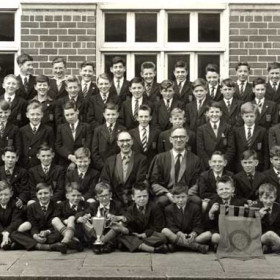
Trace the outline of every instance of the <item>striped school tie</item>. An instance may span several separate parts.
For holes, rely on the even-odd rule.
[[[252,134],[251,129],[253,128],[249,127],[248,127],[247,142],[248,147],[251,147],[252,143]]]
[[[133,117],[134,115],[134,119],[137,119],[139,107],[139,102],[137,98],[135,101],[134,113]]]
[[[146,152],[147,150],[147,133],[146,128],[143,128],[142,130],[143,132],[142,137],[142,141],[143,151]]]
[[[244,93],[244,81],[241,82],[240,91],[240,92],[241,97]]]

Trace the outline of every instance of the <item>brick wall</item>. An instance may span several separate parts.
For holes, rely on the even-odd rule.
[[[229,61],[229,66],[230,76],[234,76],[235,72],[234,67],[238,61],[247,61],[252,67],[251,80],[258,76],[266,77],[267,73],[267,65],[271,62],[280,61],[280,16],[279,12],[280,8],[280,4],[264,4],[252,5],[232,4],[230,7],[230,16]]]
[[[86,60],[96,62],[96,5],[76,5],[72,4],[66,5],[52,5],[42,4],[38,5],[26,4],[22,4],[21,29],[21,53],[27,53],[33,56],[34,60],[35,75],[39,74],[52,75],[51,66],[51,62],[54,57],[59,56],[65,57],[67,61],[68,75],[75,75],[79,74],[79,66],[82,61]]]

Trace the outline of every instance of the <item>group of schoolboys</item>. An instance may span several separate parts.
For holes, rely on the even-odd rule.
[[[101,238],[103,246],[93,246],[93,251],[98,254],[110,252],[118,247],[125,250],[165,253],[181,249],[188,249],[206,253],[212,243],[214,250],[220,239],[218,225],[219,208],[220,204],[239,206],[252,205],[260,208],[263,234],[261,239],[265,251],[280,251],[280,181],[280,131],[278,121],[280,109],[280,63],[272,63],[268,69],[269,83],[262,78],[255,79],[251,85],[248,81],[250,66],[246,63],[239,63],[236,68],[238,80],[224,79],[219,85],[219,73],[217,65],[209,64],[206,68],[206,80],[200,78],[191,83],[187,80],[188,68],[184,61],[177,61],[174,68],[175,81],[165,80],[160,84],[155,82],[156,70],[153,62],[144,62],[141,66],[141,77],[135,77],[129,82],[125,80],[125,61],[119,57],[115,57],[110,68],[113,78],[104,73],[98,76],[96,84],[92,82],[95,70],[93,62],[82,62],[80,72],[81,80],[74,76],[66,76],[66,61],[60,57],[53,59],[53,79],[42,75],[33,77],[33,59],[26,53],[16,58],[21,72],[19,76],[9,75],[4,78],[3,87],[5,92],[0,98],[0,151],[1,155],[0,178],[0,227],[2,239],[0,247],[6,250],[16,248],[60,251],[65,254],[70,249],[82,251],[84,246],[92,246],[97,237],[92,221],[95,216],[105,216],[106,225]]]

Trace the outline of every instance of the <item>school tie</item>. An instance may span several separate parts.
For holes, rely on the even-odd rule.
[[[229,99],[227,102],[227,107],[229,113],[230,111],[230,109],[231,105]]]
[[[198,109],[197,109],[198,111],[199,113],[202,107],[202,100],[199,100],[198,103]]]
[[[146,90],[147,96],[150,96],[152,86],[151,83],[147,83],[146,86]]]
[[[109,134],[111,135],[113,131],[113,124],[110,124],[108,127]]]
[[[26,76],[24,79],[24,84],[25,92],[29,91],[28,90],[28,79]]]
[[[45,174],[48,174],[48,168],[47,167],[43,167],[43,170]]]
[[[2,121],[0,124],[0,137],[2,138],[4,134],[4,124]]]
[[[170,111],[170,99],[166,100],[166,108],[169,113]]]
[[[85,175],[82,171],[79,175],[80,179],[82,179],[83,180]]]
[[[9,102],[11,105],[11,97],[7,97],[8,104]]]
[[[142,141],[143,151],[146,152],[147,150],[147,132],[146,128],[143,128],[142,131]]]
[[[137,98],[135,101],[134,114],[133,113],[134,119],[136,119],[138,115],[139,105],[139,101]]]
[[[123,177],[125,180],[127,171],[128,167],[129,161],[129,156],[124,156],[122,160],[123,170]]]
[[[213,126],[213,130],[217,138],[218,131],[218,128],[216,123],[214,123]]]
[[[263,103],[261,99],[258,99],[258,103],[257,104],[259,113],[261,113]]]
[[[274,82],[273,85],[273,89],[276,94],[277,91],[277,82]]]
[[[47,207],[43,205],[41,206],[42,208],[42,210],[45,214],[47,211]]]
[[[180,153],[177,155],[177,159],[175,165],[175,183],[179,182],[178,181],[178,178],[181,164],[180,160],[182,155]]]
[[[88,91],[88,86],[89,85],[85,84],[82,92],[83,92],[83,94],[85,97]]]
[[[179,82],[178,89],[179,87],[179,94],[181,94],[183,85],[183,82]]]
[[[219,182],[221,178],[221,176],[219,174],[216,178],[216,182]]]
[[[145,207],[143,206],[139,206],[139,210],[140,214],[144,215],[145,213]]]
[[[107,95],[105,94],[104,93],[102,98],[105,105],[106,101],[107,103]]]
[[[12,172],[8,169],[5,171],[7,181],[10,182],[10,180],[12,176]]]
[[[71,97],[70,100],[75,103],[76,103],[75,97]]]
[[[116,91],[117,89],[117,94],[119,95],[121,90],[120,83],[120,79],[117,79],[117,86]]]
[[[75,130],[74,124],[70,124],[70,129],[71,127],[72,134],[74,134]]]
[[[242,96],[244,93],[244,81],[242,81],[240,87],[240,95]]]
[[[77,211],[77,206],[76,205],[72,205],[71,208],[72,211],[75,212]]]
[[[215,96],[214,95],[215,91],[215,87],[213,86],[211,87],[211,91],[210,95],[213,100]]]
[[[251,185],[252,185],[253,181],[253,175],[250,173],[247,174],[248,178],[248,179]]]
[[[37,130],[38,129],[34,126],[32,130],[33,134],[36,134]]]
[[[251,147],[252,143],[252,134],[251,129],[253,128],[249,127],[248,128],[247,139],[247,143],[248,147]]]

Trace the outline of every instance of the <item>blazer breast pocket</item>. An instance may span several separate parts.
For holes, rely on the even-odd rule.
[[[266,122],[271,122],[271,114],[266,114]]]

